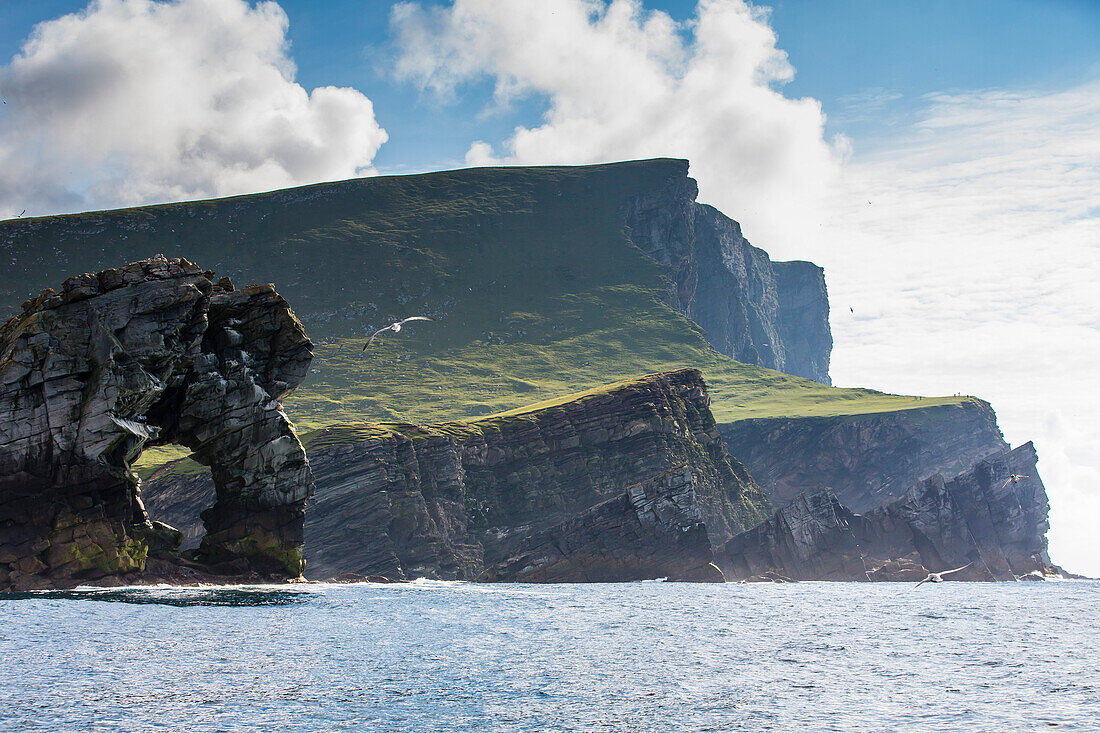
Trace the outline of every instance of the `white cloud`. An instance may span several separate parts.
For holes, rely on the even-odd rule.
[[[497,106],[528,94],[544,98],[548,105],[541,126],[517,128],[497,151],[486,141],[475,142],[466,154],[469,164],[570,164],[662,156],[689,158],[706,200],[738,216],[748,236],[766,244],[786,243],[792,251],[808,236],[815,236],[819,202],[837,166],[837,157],[823,139],[823,117],[817,100],[786,98],[774,88],[794,74],[763,13],[739,0],[699,0],[695,20],[682,28],[661,12],[647,12],[636,0],[519,0],[503,3],[487,0],[456,0],[452,6],[427,9],[411,3],[396,6],[392,18],[401,51],[396,74],[445,99],[462,84],[487,77],[494,81]]]
[[[294,81],[295,66],[287,54],[287,16],[274,1],[252,6],[243,0],[97,0],[81,12],[38,24],[18,55],[0,70],[0,92],[7,102],[0,117],[0,216],[13,216],[26,207],[28,215],[235,194],[318,181],[345,178],[371,171],[372,158],[387,136],[375,119],[371,100],[352,88],[321,87],[308,92]]]
[[[917,121],[867,155],[856,150],[837,186],[823,240],[802,253],[825,266],[833,303],[834,382],[925,394],[973,393],[992,401],[1006,436],[1014,445],[1034,439],[1052,503],[1051,549],[1054,560],[1076,571],[1100,576],[1100,454],[1100,390],[1094,378],[1100,358],[1100,145],[1094,122],[1100,118],[1100,82],[1056,92],[989,91],[931,96]]]

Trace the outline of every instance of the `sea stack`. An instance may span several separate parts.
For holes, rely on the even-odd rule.
[[[186,260],[159,256],[65,281],[60,292],[47,289],[0,329],[0,588],[43,588],[140,579],[153,566],[170,576],[172,564],[195,573],[205,566],[221,573],[283,578],[302,574],[303,507],[314,486],[310,465],[279,400],[303,380],[312,358],[312,345],[286,301],[268,284],[239,289]],[[149,519],[131,466],[146,445],[182,444],[210,468],[217,496],[201,515],[208,531],[192,562],[178,556],[179,532]]]

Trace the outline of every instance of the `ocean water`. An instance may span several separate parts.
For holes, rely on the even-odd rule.
[[[1100,582],[925,585],[912,591],[899,584],[696,585],[661,583],[537,586],[419,582],[405,585],[121,589],[0,595],[0,731],[760,731],[933,731],[1100,730]]]

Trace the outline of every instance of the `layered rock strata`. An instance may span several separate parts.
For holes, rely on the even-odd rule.
[[[164,562],[192,565],[173,555],[181,537],[174,530],[149,520],[131,466],[145,446],[178,443],[192,449],[195,459],[210,467],[216,492],[201,516],[207,529],[197,556],[204,564],[222,564],[221,571],[281,578],[300,574],[304,503],[313,486],[309,463],[278,400],[301,382],[310,362],[313,347],[288,305],[269,284],[234,290],[232,283],[185,260],[158,257],[66,280],[60,292],[46,290],[0,329],[0,588],[52,587],[141,575],[154,555],[161,573],[173,574]]]
[[[830,491],[801,497],[776,512],[768,521],[728,541],[716,557],[726,576],[743,579],[770,573],[803,580],[897,580],[922,578],[928,573],[968,566],[951,578],[961,580],[1010,580],[1033,573],[1050,574],[1057,572],[1047,553],[1048,505],[1045,489],[1037,472],[1035,448],[1030,443],[986,457],[964,473],[948,479],[938,474],[913,486],[899,498],[862,515],[850,512]]]
[[[694,180],[687,177],[687,161],[683,161],[682,175],[669,177],[663,186],[635,196],[623,206],[622,213],[631,241],[653,259],[668,267],[672,282],[671,303],[701,326],[707,339],[715,349],[740,361],[831,384],[828,371],[832,346],[827,292],[822,268],[808,262],[773,262],[766,251],[752,246],[744,237],[739,224],[710,205],[696,203],[698,188]]]
[[[865,512],[899,497],[912,485],[934,474],[956,475],[988,455],[1008,449],[997,426],[995,414],[988,403],[974,398],[957,404],[856,416],[752,419],[719,426],[730,451],[742,461],[776,507],[783,507],[800,495],[829,489],[852,511]]]
[[[305,522],[309,576],[321,578],[350,573],[405,578],[475,579],[491,567],[493,580],[516,580],[523,567],[507,561],[518,553],[533,552],[549,537],[569,537],[568,549],[559,547],[565,565],[544,574],[545,580],[579,572],[579,557],[603,557],[600,577],[624,580],[667,575],[688,577],[709,560],[700,541],[697,515],[705,526],[709,546],[761,521],[770,505],[742,466],[726,452],[710,410],[706,387],[698,370],[686,369],[613,385],[557,405],[471,423],[359,425],[320,430],[306,438],[318,487]],[[156,516],[185,523],[194,510],[181,509],[181,498],[201,496],[201,479],[182,476],[170,465],[153,476],[149,483],[150,504]],[[690,537],[680,538],[673,527],[689,527]],[[178,518],[155,510],[161,507],[179,512]],[[675,548],[657,550],[677,536]]]
[[[482,581],[551,582],[611,582],[663,578],[672,581],[697,582],[724,582],[724,576],[713,562],[713,551],[696,497],[691,469],[685,466],[631,487],[621,496],[603,502],[567,521],[524,539],[505,560],[488,569],[477,578]]]

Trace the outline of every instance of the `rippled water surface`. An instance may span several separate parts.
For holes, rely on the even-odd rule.
[[[908,586],[889,584],[692,585],[657,583],[606,585],[522,586],[419,582],[408,585],[311,586],[207,589],[131,589],[0,595],[0,731],[503,731],[960,730],[1100,729],[1100,583],[938,584],[894,595]]]

